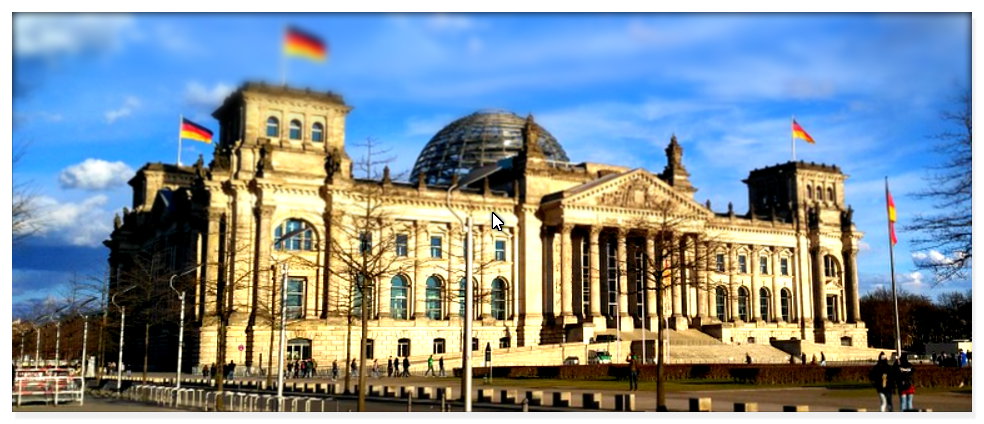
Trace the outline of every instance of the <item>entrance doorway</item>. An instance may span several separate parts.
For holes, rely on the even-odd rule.
[[[296,338],[288,341],[287,346],[287,354],[286,359],[291,360],[299,360],[306,359],[311,357],[311,340],[309,339]]]

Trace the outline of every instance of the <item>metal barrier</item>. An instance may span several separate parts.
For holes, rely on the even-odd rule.
[[[78,401],[81,405],[84,401],[84,382],[82,377],[64,376],[25,376],[14,379],[12,396],[18,406],[25,402],[35,401],[52,402],[56,404],[64,402],[73,402]]]

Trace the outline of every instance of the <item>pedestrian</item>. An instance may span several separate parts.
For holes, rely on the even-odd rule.
[[[294,363],[289,361],[288,360],[286,367],[287,367],[287,371],[286,376],[288,378],[292,378],[293,376]]]
[[[300,374],[300,364],[298,360],[296,358],[294,361],[294,368],[293,366],[294,373],[294,377],[297,378]]]
[[[817,359],[815,354],[813,354],[811,358],[811,360],[810,364],[812,365],[816,365],[817,363]]]
[[[373,362],[373,369],[372,367],[374,379],[375,378],[380,378],[381,376],[379,368],[378,359],[374,359]]]
[[[394,357],[393,365],[394,369],[394,376],[397,377],[401,377],[400,366],[400,361],[398,355],[395,359]]]
[[[409,367],[410,365],[409,357],[405,355],[403,362],[403,377],[410,377]]]
[[[208,365],[205,365],[202,369],[202,375],[204,379],[208,379],[209,375],[209,370]]]
[[[801,354],[801,364],[807,364],[807,357],[805,353],[806,352],[802,353]]]
[[[893,374],[884,353],[880,353],[876,364],[869,373],[869,378],[879,397],[880,403],[880,412],[893,412],[892,400],[892,396],[894,389]]]
[[[895,379],[896,385],[900,398],[900,411],[909,411],[914,409],[913,404],[913,398],[915,391],[914,372],[914,368],[909,361],[907,353],[902,353],[901,360],[895,367]]]
[[[446,376],[445,371],[444,361],[443,354],[439,359],[439,373],[440,377],[444,377]]]
[[[967,353],[962,349],[959,350],[959,355],[958,364],[960,368],[963,368],[967,366],[968,360]]]
[[[388,377],[392,377],[393,373],[393,361],[392,357],[388,357],[387,369],[387,373]]]
[[[826,365],[826,361],[824,352],[821,352],[820,362],[820,366],[823,367],[827,366]]]
[[[334,359],[332,364],[331,371],[331,375],[332,381],[333,381],[337,380],[339,371],[337,359]]]
[[[317,377],[317,362],[312,359],[314,358],[310,358],[309,361],[309,366],[312,377]]]
[[[429,373],[432,377],[436,377],[436,374],[434,368],[434,364],[433,355],[430,355],[427,360],[427,369],[424,376],[426,377]]]
[[[795,357],[791,354],[789,358],[789,364],[795,364]]]
[[[236,365],[233,360],[230,360],[230,361],[227,372],[227,379],[232,380],[234,376],[234,372]]]
[[[356,361],[354,358],[351,360],[350,369],[350,375],[357,375],[357,368]]]
[[[745,357],[746,364],[752,364],[752,359],[749,353],[746,352],[746,359]]]
[[[626,359],[629,365],[629,383],[630,387],[629,390],[632,391],[638,390],[638,382],[639,370],[637,361],[635,355],[630,355]]]
[[[215,363],[212,363],[210,369],[210,378],[213,379],[215,378],[216,374],[218,371]]]

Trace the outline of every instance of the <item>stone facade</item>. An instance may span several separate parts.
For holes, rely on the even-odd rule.
[[[133,269],[151,256],[156,267],[152,273],[166,277],[198,265],[192,276],[176,282],[188,294],[185,368],[216,361],[219,300],[229,312],[226,358],[265,368],[277,360],[279,307],[283,263],[289,263],[287,337],[290,352],[311,356],[323,366],[345,358],[346,348],[358,355],[358,319],[349,331],[348,321],[353,293],[343,251],[364,246],[346,225],[365,213],[370,191],[379,207],[381,225],[368,232],[369,249],[379,249],[387,270],[372,281],[368,327],[375,359],[405,353],[424,356],[442,348],[447,352],[461,351],[460,282],[464,281],[463,228],[457,216],[473,216],[476,302],[473,326],[479,347],[517,347],[591,340],[618,332],[625,339],[660,324],[657,309],[662,304],[670,329],[696,328],[727,343],[757,343],[793,339],[866,346],[866,330],[859,318],[856,257],[860,235],[844,202],[844,175],[834,166],[792,162],[752,171],[748,178],[750,211],[717,213],[695,201],[681,146],[674,136],[667,149],[667,168],[660,174],[612,165],[548,161],[535,144],[536,130],[530,117],[521,153],[477,179],[449,193],[449,186],[390,181],[388,172],[380,179],[355,178],[345,139],[345,118],[351,108],[336,94],[249,83],[239,89],[213,114],[221,127],[212,162],[182,167],[158,163],[145,165],[130,182],[134,190],[133,207],[116,220],[110,241],[111,288],[127,287]],[[162,352],[175,349],[173,328],[153,338]],[[505,223],[501,232],[490,227],[489,213],[495,212]],[[652,272],[657,263],[646,260],[659,257],[669,265],[663,273]],[[167,329],[177,312],[161,311]],[[274,240],[295,229],[300,232],[278,244]],[[160,296],[170,293],[163,277]],[[665,240],[673,240],[674,249],[665,250]]]

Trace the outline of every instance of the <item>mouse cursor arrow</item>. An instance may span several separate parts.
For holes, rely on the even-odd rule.
[[[502,231],[502,226],[504,223],[493,211],[491,214],[492,226],[492,228],[499,231]]]

